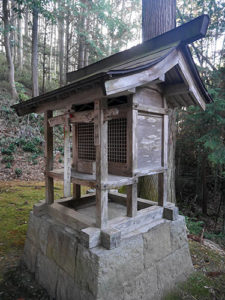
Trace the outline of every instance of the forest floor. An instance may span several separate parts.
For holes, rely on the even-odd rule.
[[[7,181],[9,182],[0,181],[0,300],[21,299],[49,299],[47,294],[35,281],[33,275],[28,272],[24,267],[20,265],[20,258],[22,254],[26,235],[29,213],[32,208],[33,204],[44,198],[44,183],[39,181]],[[190,299],[205,300],[221,300],[225,299],[225,252],[218,246],[206,240],[201,243],[193,240],[189,240],[190,249],[193,262],[196,272],[184,283],[180,285],[170,294],[166,298],[166,300]],[[62,185],[56,182],[55,197],[58,198],[62,197]]]

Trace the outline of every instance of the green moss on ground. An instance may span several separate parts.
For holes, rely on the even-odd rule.
[[[11,250],[15,251],[17,249],[19,250],[23,248],[25,240],[28,220],[29,214],[32,209],[33,205],[39,201],[39,200],[44,199],[45,192],[44,189],[44,184],[41,182],[0,182],[0,258],[8,254]],[[59,198],[62,197],[62,184],[56,182],[55,198]]]

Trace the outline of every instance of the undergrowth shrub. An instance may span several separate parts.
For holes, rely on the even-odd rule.
[[[7,81],[8,77],[8,67],[5,54],[4,53],[0,53],[0,63],[1,67],[0,78],[1,81]]]
[[[23,84],[19,82],[15,82],[16,88],[18,95],[20,101],[25,101],[29,99],[30,98],[29,95],[28,95],[24,85]]]
[[[34,138],[26,142],[22,147],[22,148],[25,152],[29,152],[39,154],[43,153],[42,152],[42,150],[40,146],[42,145],[42,140],[38,137],[34,137]]]
[[[16,176],[19,177],[22,175],[22,169],[18,168],[16,168],[15,171]]]
[[[37,159],[39,156],[39,154],[35,153],[29,157],[29,161],[32,162],[33,165],[37,165],[38,163]]]
[[[12,142],[8,147],[9,148],[2,148],[1,151],[2,155],[12,155],[15,151],[15,146]]]
[[[12,163],[14,161],[14,157],[11,155],[6,155],[8,156],[4,156],[1,162],[4,163]]]
[[[203,221],[197,221],[196,219],[192,218],[190,218],[186,216],[185,218],[186,224],[188,229],[191,234],[200,235],[203,229],[204,223]]]
[[[7,164],[6,162],[5,168],[6,168],[10,169],[12,166],[12,165],[9,161]]]

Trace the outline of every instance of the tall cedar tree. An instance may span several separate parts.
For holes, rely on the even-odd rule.
[[[142,0],[142,37],[143,41],[150,39],[172,29],[176,26],[176,0],[156,0]],[[175,202],[175,151],[176,129],[176,114],[175,110],[171,110],[169,116],[169,140],[168,147],[169,145],[168,162],[168,192],[167,196],[169,202]],[[157,175],[149,177],[142,178],[139,183],[139,192],[140,196],[155,200],[157,193],[158,186]]]
[[[12,56],[11,52],[10,41],[10,28],[9,15],[8,4],[8,0],[3,0],[2,9],[3,9],[3,13],[4,31],[4,43],[6,54],[7,61],[8,67],[8,75],[11,91],[11,92],[13,99],[16,99],[18,97],[15,85],[14,74],[14,65]]]

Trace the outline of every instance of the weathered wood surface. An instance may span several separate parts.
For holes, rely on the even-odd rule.
[[[77,184],[86,186],[95,188],[96,186],[96,181],[95,179],[92,175],[73,172],[71,174],[71,182]],[[49,176],[56,179],[64,181],[63,180],[64,176],[64,172],[63,169],[54,169],[54,170],[47,172],[48,176]]]
[[[48,175],[48,172],[52,170],[53,168],[53,130],[49,125],[48,121],[52,116],[53,115],[52,111],[46,111],[44,115],[44,127],[45,147],[45,196],[45,200],[47,204],[50,204],[54,202],[54,183],[53,178]]]
[[[190,69],[187,63],[186,62],[184,57],[180,51],[178,53],[179,61],[179,65],[182,72],[183,77],[184,81],[189,88],[190,92],[190,93],[194,98],[196,100],[196,104],[198,104],[204,111],[206,107],[206,105],[204,99],[204,98],[200,93],[196,85],[196,84],[191,75]]]
[[[90,123],[94,122],[94,119],[95,115],[94,110],[87,110],[89,111],[75,112],[71,112],[69,113],[70,123]],[[108,120],[112,118],[113,117],[118,116],[120,112],[125,111],[125,108],[116,107],[116,108],[105,109],[103,113],[104,113],[104,120]],[[59,115],[51,118],[49,119],[49,123],[51,127],[58,126],[56,125],[61,125],[65,123],[67,118],[67,113],[65,114]]]
[[[166,173],[162,173],[158,174],[158,205],[161,206],[165,206],[167,202],[167,173],[165,172]]]
[[[84,90],[78,91],[68,95],[69,94],[65,94],[64,93],[63,98],[59,96],[52,100],[48,102],[44,102],[39,104],[36,108],[32,109],[33,112],[40,113],[50,109],[59,110],[64,109],[69,110],[73,104],[77,104],[77,105],[90,103],[91,102],[100,97],[105,97],[102,87],[98,86],[95,87],[93,88],[94,87],[87,88]]]
[[[130,217],[135,217],[137,214],[137,183],[133,183],[135,184],[129,185],[127,187],[127,216]]]
[[[167,169],[168,168],[160,167],[158,168],[153,168],[149,169],[149,168],[144,169],[146,168],[139,169],[136,171],[135,176],[139,177],[142,176],[146,176],[153,175],[165,172]]]
[[[137,165],[138,165],[137,161],[138,157],[137,158],[138,153],[137,146],[137,127],[138,111],[132,109],[133,105],[134,98],[135,96],[128,98],[130,106],[128,117],[127,128],[128,135],[126,136],[128,137],[127,142],[127,156],[128,166],[131,171],[131,176],[133,177],[137,169]],[[132,217],[136,216],[137,212],[137,182],[133,182],[132,184],[127,186],[127,204],[126,202],[127,210],[127,215],[128,217]]]
[[[123,186],[132,184],[137,182],[139,176],[152,175],[164,172],[167,169],[162,167],[163,168],[148,169],[144,169],[136,170],[135,176],[131,177],[119,176],[109,174],[108,176],[108,180],[101,183],[101,188],[104,189],[112,189]],[[79,173],[72,170],[71,175],[71,182],[74,183],[90,187],[95,188],[98,186],[95,175],[89,174]],[[47,172],[48,176],[59,180],[63,180],[63,169],[55,169]]]
[[[167,170],[163,171],[165,172],[159,174],[158,177],[158,204],[161,206],[165,206],[167,202],[167,191],[168,187]],[[168,119],[168,115],[164,115],[163,118],[162,140],[162,154],[161,152],[162,158],[162,166],[167,169],[168,165]],[[166,97],[163,98],[164,107],[167,108],[167,104]]]
[[[142,114],[138,114],[137,130],[138,132],[137,136],[138,138],[138,169],[144,169],[149,168],[149,169],[162,167],[162,159],[161,155],[162,149],[162,132],[163,120],[162,116],[156,115]]]
[[[96,226],[104,229],[107,225],[108,219],[108,191],[102,189],[102,182],[108,180],[108,122],[104,120],[104,110],[107,109],[107,105],[106,100],[101,99],[95,101],[94,111],[95,115],[94,132],[95,138],[94,138],[96,149],[96,180],[97,184],[96,193]]]
[[[137,230],[146,225],[150,226],[152,224],[156,221],[161,219],[163,216],[163,207],[156,206],[152,206],[138,211],[136,216],[132,218],[128,217],[119,217],[108,221],[108,227],[110,227],[115,228],[120,230],[122,238],[126,236],[129,233],[133,231]]]
[[[127,199],[127,195],[125,194],[120,193],[116,192],[112,192],[110,191],[108,195],[109,199],[113,202],[115,202],[125,206],[126,204]],[[157,203],[153,201],[144,199],[138,197],[137,199],[138,203],[138,209],[144,209],[148,207],[157,205]]]
[[[169,70],[177,64],[178,60],[177,54],[177,50],[173,50],[167,57],[157,64],[153,66],[149,69],[132,75],[128,75],[128,76],[110,80],[105,82],[105,87],[107,96],[108,95],[112,95],[116,93],[121,92],[128,89],[146,85],[157,79],[161,77]]]
[[[70,141],[70,124],[69,117],[67,114],[67,117],[65,121],[64,130],[64,197],[70,197],[71,195],[71,160]]]
[[[158,108],[151,106],[138,104],[134,104],[133,108],[141,112],[156,114],[162,115],[163,114],[167,114],[168,112],[169,111],[163,108]]]
[[[134,104],[136,104],[147,108],[148,107],[156,109],[158,108],[160,109],[161,107],[163,112],[164,111],[163,109],[162,92],[160,88],[158,86],[154,85],[152,86],[147,88],[145,87],[137,88],[137,92],[133,97]]]
[[[72,168],[77,170],[77,163],[78,155],[76,145],[77,141],[76,130],[76,125],[74,124],[70,125],[72,126]],[[73,198],[75,199],[79,199],[81,196],[81,190],[80,185],[79,185],[75,183],[73,185]]]
[[[48,214],[58,221],[76,230],[80,230],[87,227],[94,227],[95,225],[95,220],[90,217],[88,217],[76,211],[57,203],[56,203],[49,205],[47,209],[48,210]]]

